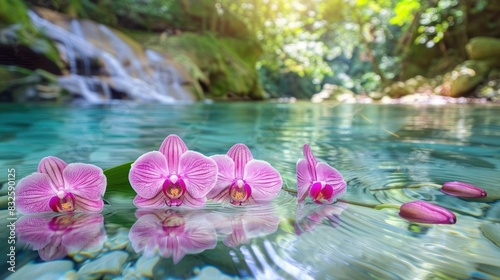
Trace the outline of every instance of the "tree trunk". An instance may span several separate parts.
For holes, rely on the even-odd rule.
[[[360,35],[360,39],[361,41],[364,45],[368,54],[369,59],[372,65],[372,67],[375,73],[380,77],[382,85],[386,85],[387,79],[381,69],[380,69],[378,60],[375,55],[367,39],[363,34],[363,29],[365,24],[361,21],[360,17],[357,14],[357,18]]]

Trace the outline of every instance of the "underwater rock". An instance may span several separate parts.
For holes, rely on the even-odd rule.
[[[76,253],[72,253],[68,254],[71,258],[72,257],[75,262],[82,262],[85,260],[89,259],[93,259],[97,257],[103,250],[102,246],[101,248],[93,248],[93,250],[84,250]]]
[[[127,231],[123,229],[119,229],[119,230],[115,235],[114,237],[108,239],[104,244],[105,247],[110,248],[108,249],[112,251],[115,250],[120,250],[126,248],[129,243],[128,231]]]
[[[497,223],[485,222],[481,224],[480,229],[484,236],[497,246],[500,247],[500,224]]]
[[[58,261],[53,261],[41,263],[33,263],[27,264],[23,266],[13,274],[6,278],[7,280],[24,279],[77,279],[76,271],[73,268],[73,262],[66,260],[56,260]]]
[[[115,251],[108,253],[97,259],[91,261],[82,266],[79,270],[77,274],[78,274],[79,279],[84,278],[84,279],[89,278],[97,277],[99,279],[99,275],[110,274],[120,274],[123,266],[128,258],[128,253],[121,251]]]
[[[141,256],[138,260],[136,264],[137,270],[144,276],[153,278],[153,269],[160,259],[160,256],[155,256],[151,257]]]

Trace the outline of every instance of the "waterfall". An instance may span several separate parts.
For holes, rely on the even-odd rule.
[[[62,57],[69,66],[69,74],[61,76],[58,80],[59,84],[71,93],[81,97],[91,103],[109,103],[117,91],[122,98],[137,101],[171,103],[182,101],[194,101],[194,96],[183,89],[178,71],[159,53],[149,50],[135,49],[109,28],[103,25],[86,20],[70,19],[66,25],[58,20],[57,24],[43,18],[33,11],[29,11],[29,15],[34,25],[54,41]]]

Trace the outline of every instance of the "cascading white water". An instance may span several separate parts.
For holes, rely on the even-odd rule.
[[[70,74],[59,77],[59,83],[70,92],[81,97],[92,103],[105,103],[111,101],[113,90],[124,94],[126,99],[141,101],[172,103],[179,101],[193,101],[193,95],[185,91],[180,84],[181,80],[177,70],[171,65],[158,53],[148,50],[139,54],[128,44],[106,26],[88,21],[71,20],[67,26],[59,26],[41,17],[33,11],[29,11],[29,15],[34,25],[41,30],[56,43],[62,58],[66,60],[69,66]],[[102,65],[97,73],[92,73],[91,61],[98,61]],[[137,56],[141,55],[143,59]]]

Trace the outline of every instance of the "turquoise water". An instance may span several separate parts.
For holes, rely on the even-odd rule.
[[[106,168],[137,159],[143,153],[157,149],[167,135],[173,133],[181,136],[189,148],[208,155],[225,153],[234,143],[245,143],[256,158],[268,161],[281,173],[287,188],[295,188],[295,164],[302,156],[302,144],[309,143],[317,158],[337,168],[348,183],[348,190],[342,198],[349,202],[322,206],[309,203],[298,207],[294,194],[282,191],[272,204],[242,208],[211,203],[203,210],[176,209],[157,212],[136,211],[129,197],[111,196],[102,214],[69,217],[39,216],[17,227],[16,273],[9,273],[5,262],[8,246],[0,245],[0,274],[15,279],[54,279],[58,277],[100,279],[197,278],[323,279],[500,279],[500,273],[500,121],[500,106],[451,105],[439,106],[296,104],[262,103],[230,103],[159,105],[117,103],[103,106],[73,106],[0,104],[0,181],[7,182],[7,168],[16,168],[16,181],[35,171],[40,159],[51,154],[70,162],[87,162]],[[455,225],[430,225],[412,224],[400,218],[394,209],[375,210],[364,206],[385,203],[401,204],[416,199],[430,201],[452,210],[458,218]],[[183,240],[181,244],[200,243],[196,250],[187,246],[164,250],[155,249],[153,239],[130,240],[130,233],[149,221],[175,221],[169,232]],[[441,183],[454,180],[467,182],[485,188],[489,197],[481,200],[465,200],[445,195],[431,187],[405,189],[401,187],[424,182]],[[48,240],[42,248],[33,248],[34,241],[26,236],[35,224],[43,232],[53,230],[42,237]],[[0,210],[2,244],[6,245],[9,233],[6,210]],[[372,190],[387,187],[396,189],[381,191]]]

